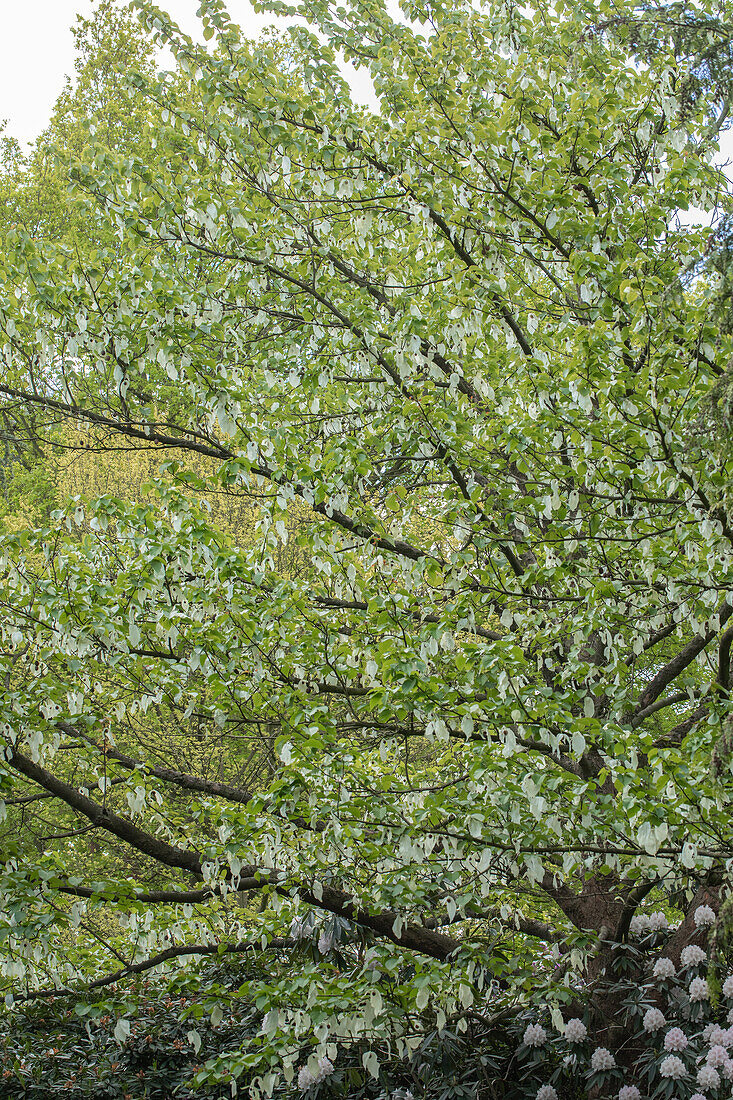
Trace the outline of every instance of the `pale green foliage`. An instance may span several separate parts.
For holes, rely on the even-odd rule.
[[[679,227],[678,210],[729,203],[704,114],[681,113],[677,93],[690,60],[661,45],[652,69],[636,65],[619,42],[591,31],[572,3],[535,13],[509,3],[404,6],[417,27],[394,22],[381,4],[306,5],[315,33],[294,28],[290,45],[243,43],[214,0],[201,4],[211,52],[200,51],[147,2],[137,2],[147,29],[175,51],[177,74],[133,78],[151,111],[139,154],[121,158],[91,144],[73,171],[78,201],[101,243],[86,261],[69,248],[44,249],[15,229],[3,241],[2,395],[52,418],[72,418],[145,447],[217,460],[211,485],[259,502],[257,538],[226,539],[184,490],[202,476],[168,464],[146,502],[75,501],[53,528],[9,535],[4,544],[2,725],[9,792],[22,774],[143,855],[136,882],[187,881],[150,863],[187,871],[224,895],[246,885],[261,905],[149,914],[142,949],[214,935],[264,946],[307,908],[344,917],[377,939],[369,958],[355,950],[347,968],[307,958],[249,990],[264,1015],[261,1047],[231,1056],[226,1072],[294,1073],[304,1048],[335,1059],[338,1044],[361,1040],[407,1054],[420,1042],[427,1007],[440,1028],[453,1013],[460,1031],[477,1002],[516,1006],[535,996],[567,1002],[570,975],[545,986],[528,971],[526,934],[558,941],[576,968],[626,934],[630,914],[655,882],[672,892],[724,869],[731,854],[729,773],[712,777],[708,749],[728,711],[729,648],[716,652],[733,606],[733,527],[725,505],[730,460],[707,447],[700,433],[708,397],[731,355],[731,340],[711,322],[712,288],[690,278],[711,232]],[[41,985],[56,933],[40,931],[55,889],[64,891],[64,853],[42,869],[6,867],[6,893],[28,892],[5,971]],[[217,775],[198,757],[203,786],[165,774],[154,732],[156,721],[228,746]],[[334,59],[337,49],[371,71],[381,113],[355,107]],[[117,779],[102,817],[68,793],[84,785],[98,804],[108,783],[99,748],[104,729],[139,769],[106,763]],[[272,739],[271,781],[252,790],[240,781],[247,750]],[[54,965],[63,982],[103,971],[100,947]],[[298,569],[280,568],[278,550],[289,537],[303,539]],[[124,912],[130,894],[110,877],[98,894]],[[377,1048],[364,1051],[364,1071],[377,1074]],[[415,952],[415,974],[402,975],[406,953]],[[509,939],[513,958],[490,948]]]

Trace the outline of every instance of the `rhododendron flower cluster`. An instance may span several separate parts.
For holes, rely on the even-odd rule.
[[[717,1044],[710,1047],[706,1057],[706,1063],[711,1066],[718,1068],[723,1066],[728,1060],[728,1053],[726,1049],[723,1045]]]
[[[716,1069],[709,1065],[704,1065],[699,1070],[697,1076],[697,1083],[701,1089],[716,1088],[720,1085],[720,1077]]]
[[[664,1014],[657,1008],[649,1008],[646,1012],[643,1018],[643,1029],[648,1032],[653,1032],[658,1030],[665,1026],[666,1022]]]
[[[680,958],[683,967],[687,967],[699,965],[705,962],[707,958],[706,952],[698,946],[693,944],[687,946],[682,950]]]
[[[672,1052],[681,1051],[687,1047],[688,1041],[686,1036],[680,1027],[674,1027],[665,1035],[664,1046],[665,1050]]]
[[[535,1023],[527,1026],[523,1036],[523,1041],[526,1046],[533,1047],[540,1047],[544,1045],[547,1040],[547,1034],[544,1028],[540,1025]]]
[[[715,924],[716,918],[714,910],[709,905],[702,905],[695,910],[693,919],[695,924],[698,928],[703,927],[709,927]]]
[[[641,1100],[641,1094],[637,1086],[633,1085],[623,1085],[618,1093],[617,1100]]]
[[[660,1067],[660,1072],[661,1076],[676,1079],[680,1079],[686,1075],[686,1069],[682,1060],[677,1055],[670,1055],[663,1060]]]
[[[584,1041],[587,1037],[588,1032],[585,1024],[579,1018],[573,1018],[568,1021],[565,1027],[565,1037],[568,1042],[577,1043]]]
[[[708,1000],[710,996],[709,988],[706,979],[699,977],[694,977],[690,983],[689,988],[689,996],[691,1001],[698,1002]]]
[[[595,1072],[600,1072],[611,1069],[615,1067],[615,1058],[607,1048],[603,1047],[598,1047],[593,1052],[591,1058],[591,1069]]]
[[[676,977],[676,968],[672,959],[663,956],[656,960],[652,973],[655,978],[664,980]]]

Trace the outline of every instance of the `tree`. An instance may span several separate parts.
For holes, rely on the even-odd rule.
[[[216,1019],[241,995],[263,1015],[256,1043],[209,1063],[197,1078],[248,1082],[253,1090],[308,1088],[377,1096],[402,1084],[430,1096],[474,1096],[502,1081],[506,1096],[552,1098],[554,1088],[633,1098],[637,1080],[656,1095],[692,1094],[696,1056],[709,1058],[700,1085],[730,1068],[715,983],[726,962],[731,783],[728,730],[733,599],[729,455],[707,445],[709,409],[732,352],[730,334],[715,321],[716,281],[701,264],[714,230],[681,227],[680,209],[728,209],[705,98],[680,96],[696,58],[662,35],[646,66],[609,26],[634,10],[620,4],[533,11],[511,3],[404,5],[405,25],[378,4],[307,5],[313,31],[293,27],[289,42],[244,43],[218,0],[201,3],[208,52],[189,41],[155,6],[135,3],[147,30],[174,50],[176,74],[130,74],[146,112],[139,150],[122,157],[90,143],[72,172],[81,216],[96,248],[36,242],[16,226],[4,232],[1,328],[5,406],[88,430],[94,442],[159,454],[162,472],[146,498],[73,500],[50,525],[5,536],[3,565],[3,784],[10,828],[4,840],[4,975],[17,1000],[121,986],[127,976],[213,950],[256,957],[237,992],[213,984],[205,992]],[[256,504],[256,538],[222,533],[198,497],[222,492]],[[381,108],[377,115],[353,104],[336,53],[369,69]],[[39,802],[53,806],[55,831],[39,855],[18,817]],[[288,570],[275,556],[287,538],[303,548]],[[682,1039],[661,1034],[661,1015],[687,1021]],[[247,782],[248,761],[265,751],[270,771]],[[427,1052],[438,1048],[449,1067],[447,1085]],[[179,736],[176,767],[160,733]]]

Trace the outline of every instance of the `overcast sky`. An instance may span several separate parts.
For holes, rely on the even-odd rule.
[[[65,75],[73,73],[74,51],[70,27],[74,25],[77,12],[90,15],[94,6],[94,0],[0,0],[0,120],[7,119],[7,132],[25,144],[35,139],[47,122],[54,103],[63,87]],[[196,14],[199,0],[158,0],[159,6],[166,10],[186,33],[199,38],[199,24]],[[228,8],[233,18],[247,34],[255,38],[269,19],[255,14],[247,0],[228,0]],[[357,98],[364,102],[373,102],[366,75],[350,80]],[[723,145],[725,156],[733,159],[733,133],[724,135]]]
[[[34,140],[45,126],[55,101],[63,87],[65,75],[74,73],[74,42],[70,29],[75,24],[77,12],[89,16],[94,8],[94,0],[0,0],[0,120],[7,120],[6,132],[24,143]],[[185,32],[200,39],[200,23],[196,16],[199,0],[157,0],[158,6],[167,11]],[[274,20],[254,13],[247,0],[228,0],[228,9],[232,17],[249,36],[257,37],[261,29]],[[368,77],[360,75],[350,81],[358,98],[370,102]]]

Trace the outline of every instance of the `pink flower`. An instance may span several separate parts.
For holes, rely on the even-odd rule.
[[[707,982],[704,978],[697,977],[692,979],[689,986],[689,996],[691,1001],[698,1002],[708,1000],[710,996],[709,990]]]
[[[673,1079],[680,1079],[686,1075],[686,1070],[684,1064],[680,1058],[675,1055],[670,1055],[661,1062],[660,1071],[661,1076]]]
[[[584,1041],[587,1037],[587,1029],[584,1023],[579,1018],[571,1018],[565,1026],[565,1039],[569,1042],[575,1043]]]
[[[676,968],[671,958],[663,956],[656,960],[652,973],[654,977],[661,980],[674,978],[676,975]]]
[[[694,913],[694,922],[697,927],[708,927],[714,925],[716,918],[715,913],[709,905],[698,906]]]
[[[728,1053],[726,1049],[723,1045],[718,1044],[711,1046],[706,1057],[706,1063],[710,1066],[717,1068],[722,1067],[728,1060]]]
[[[665,1035],[664,1046],[665,1050],[671,1052],[684,1050],[688,1046],[688,1041],[684,1032],[678,1027],[674,1027]]]
[[[697,945],[692,944],[685,947],[681,952],[680,959],[683,967],[695,966],[705,962],[707,957],[706,952]]]
[[[708,1065],[704,1065],[699,1070],[697,1076],[697,1082],[701,1089],[717,1088],[720,1084],[720,1077],[716,1069]]]
[[[657,1008],[649,1008],[646,1012],[643,1018],[643,1026],[645,1031],[649,1032],[653,1032],[658,1030],[665,1026],[666,1021],[662,1012]]]
[[[633,1085],[626,1085],[621,1087],[618,1094],[617,1100],[641,1100],[641,1095],[637,1086]]]
[[[611,1069],[615,1067],[615,1058],[607,1048],[603,1047],[598,1047],[593,1052],[591,1059],[591,1069],[595,1072],[600,1072]]]

